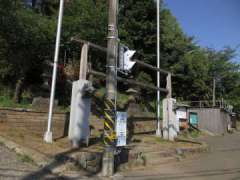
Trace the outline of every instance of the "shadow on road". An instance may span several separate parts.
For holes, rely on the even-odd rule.
[[[76,159],[70,157],[69,155],[75,152],[79,151],[79,149],[74,149],[67,151],[56,155],[53,162],[52,162],[46,166],[35,172],[33,172],[22,178],[22,180],[26,180],[41,179],[56,179],[56,175],[55,177],[52,177],[50,176],[54,175],[50,170],[58,167],[63,164],[67,161],[74,162],[72,163],[77,164],[80,169],[84,171],[84,176],[91,177],[99,173],[99,170],[95,172],[89,171],[84,167],[81,167],[81,166]],[[62,176],[58,176],[57,179],[69,179],[68,177]]]

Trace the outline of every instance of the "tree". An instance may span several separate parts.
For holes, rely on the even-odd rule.
[[[216,97],[219,98],[223,98],[229,100],[229,103],[236,105],[236,101],[239,102],[238,96],[236,92],[236,89],[238,89],[240,84],[240,72],[239,74],[240,67],[238,63],[232,61],[236,54],[235,55],[236,50],[229,47],[227,47],[220,51],[217,51],[212,49],[208,49],[207,48],[206,53],[208,57],[210,66],[209,73],[209,77],[216,80]]]
[[[52,21],[39,15],[31,10],[24,7],[21,1],[17,1],[13,3],[12,1],[6,1],[2,0],[0,13],[1,19],[0,36],[4,39],[7,44],[7,55],[5,59],[5,66],[1,66],[0,69],[5,72],[1,77],[9,79],[10,77],[12,83],[16,84],[15,92],[15,96],[14,98],[16,102],[19,102],[22,89],[25,83],[38,83],[41,79],[40,74],[41,76],[42,66],[44,58],[50,49],[45,47],[48,47],[49,42],[53,42],[52,38],[53,38],[54,27]]]
[[[15,100],[18,101],[24,85],[37,83],[41,83],[41,74],[44,68],[44,61],[51,60],[53,55],[57,20],[57,16],[59,1],[53,0],[32,1],[33,7],[26,6],[23,0],[17,0],[13,1],[5,0],[0,0],[0,79],[8,85],[15,88]],[[176,19],[164,5],[161,8],[161,67],[174,73],[173,82],[173,95],[179,99],[188,100],[207,100],[211,99],[212,93],[212,81],[215,77],[217,81],[216,94],[218,98],[222,97],[227,99],[237,107],[240,108],[240,101],[239,97],[240,81],[239,64],[235,63],[231,60],[235,54],[235,50],[230,48],[226,48],[221,51],[200,47],[194,42],[194,38],[188,36],[184,33]],[[72,0],[66,2],[63,23],[63,31],[61,41],[62,49],[68,49],[68,54],[76,61],[72,64],[79,64],[79,56],[80,46],[69,41],[71,37],[77,36],[84,39],[106,47],[107,26],[108,12],[108,6],[105,0]],[[119,37],[121,42],[130,48],[137,50],[137,58],[156,67],[156,5],[154,0],[120,0],[119,25]],[[141,81],[154,84],[156,81],[156,72],[138,67],[133,72],[132,77]],[[105,63],[106,55],[90,48],[91,60],[95,70],[105,71]]]
[[[189,53],[185,53],[180,62],[176,63],[172,68],[173,71],[175,75],[173,82],[174,96],[181,99],[188,100],[192,101],[193,99],[194,101],[201,100],[208,100],[211,96],[211,86],[209,86],[209,75],[208,77],[209,69],[209,65],[207,57],[201,49],[196,49],[192,51],[189,51]]]
[[[62,36],[63,42],[68,42],[73,37],[80,37],[80,38],[100,45],[106,47],[107,42],[106,39],[107,33],[108,7],[105,0],[99,0],[95,2],[92,0],[88,0],[84,1],[80,0],[71,0],[65,8],[65,12],[63,20],[63,32]],[[97,51],[91,49],[91,61],[94,65],[94,69],[105,71],[105,60],[106,58],[104,53]],[[72,53],[78,54],[80,50],[79,44],[70,44],[70,46]],[[79,55],[76,60],[79,61]]]

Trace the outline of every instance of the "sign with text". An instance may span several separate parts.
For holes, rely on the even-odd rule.
[[[124,146],[126,145],[127,135],[127,112],[117,112],[116,117],[116,125],[115,129],[116,128],[117,144],[118,148],[120,146]]]

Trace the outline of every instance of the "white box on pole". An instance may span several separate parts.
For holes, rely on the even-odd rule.
[[[116,131],[117,141],[117,145],[118,147],[122,146],[126,146],[127,142],[127,112],[117,112],[116,115],[116,128],[115,126]]]

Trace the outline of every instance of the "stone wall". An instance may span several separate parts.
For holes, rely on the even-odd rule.
[[[48,112],[46,111],[39,111],[27,109],[9,108],[0,108],[0,123],[8,123],[11,127],[16,128],[28,129],[31,132],[43,136],[43,135],[47,128]],[[155,133],[156,127],[156,119],[153,117],[130,117],[128,120],[128,130],[131,135],[136,134]],[[68,135],[69,113],[58,112],[54,112],[52,124],[52,129],[54,138],[58,138],[63,137]],[[98,134],[102,132],[104,128],[103,124],[103,120],[95,116],[91,116],[90,121],[90,127],[94,133],[94,134]]]
[[[10,125],[11,127],[16,128],[20,128],[29,130],[29,131],[39,135],[43,135],[46,130],[47,126],[48,114],[47,112],[30,110],[26,109],[20,109],[4,108],[0,108],[0,123],[6,123]],[[52,124],[53,129],[52,129],[54,136],[54,138],[58,138],[63,136],[67,134],[68,124],[68,113],[60,113],[56,112],[58,113],[54,113]]]
[[[130,117],[128,120],[128,131],[136,135],[139,134],[146,134],[155,133],[156,129],[156,122],[157,122],[155,117]]]

